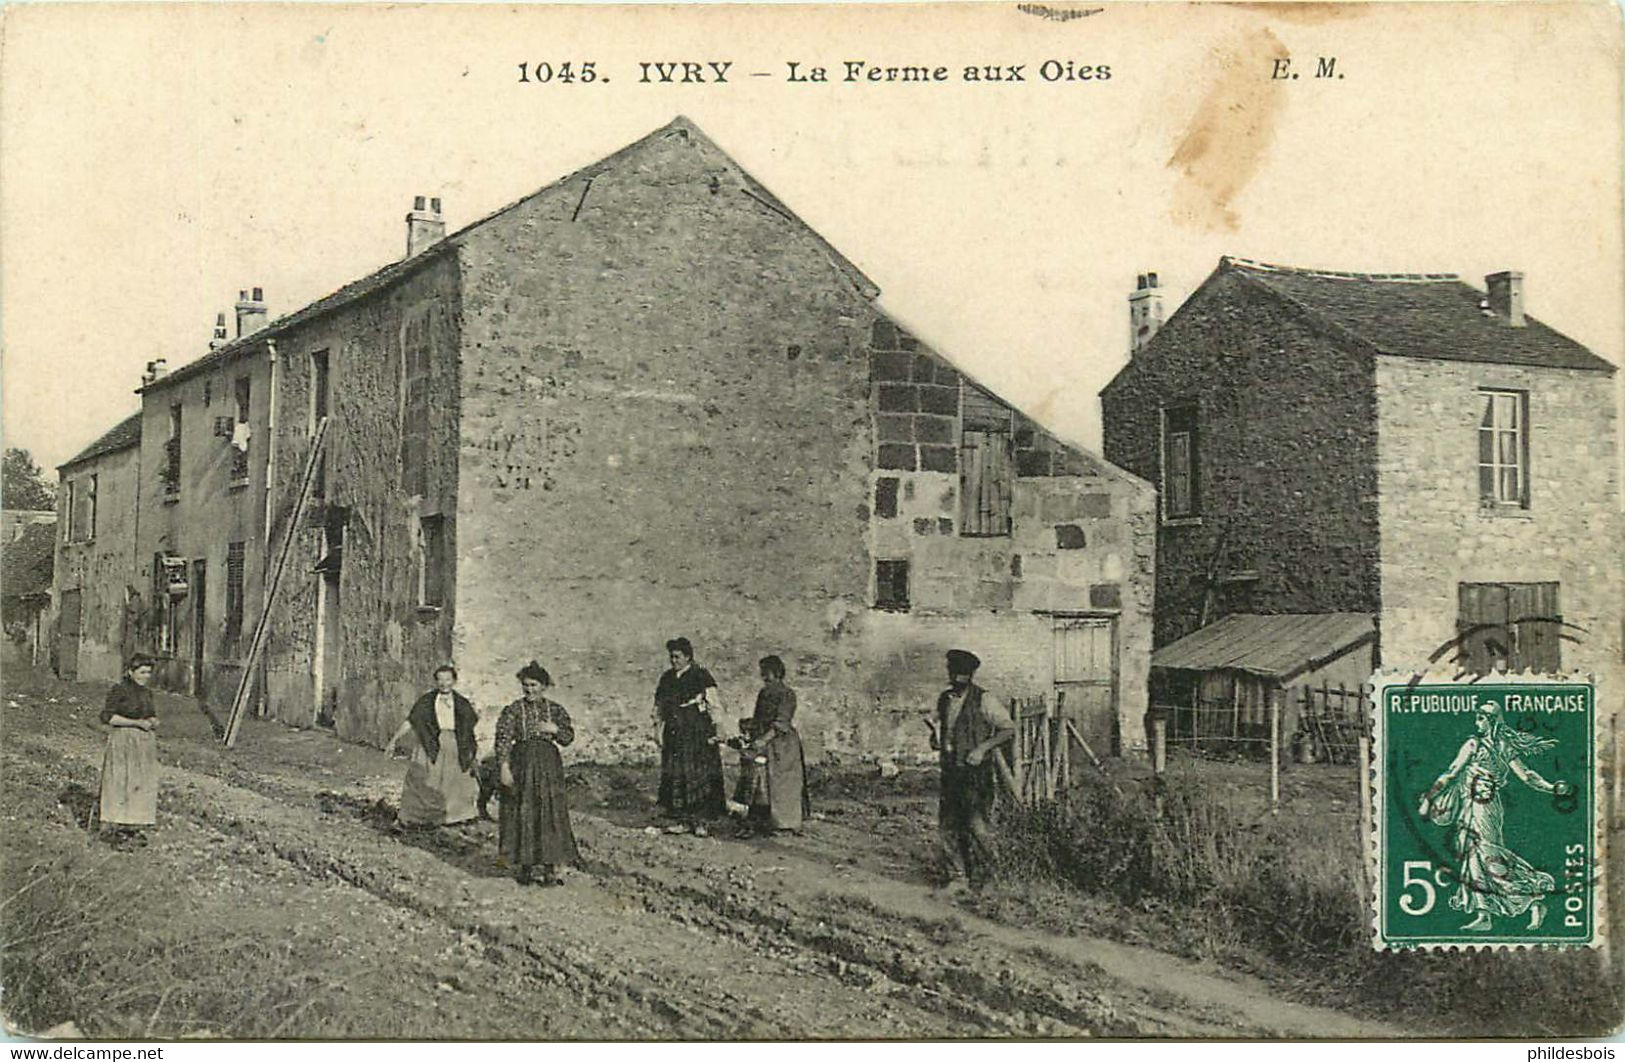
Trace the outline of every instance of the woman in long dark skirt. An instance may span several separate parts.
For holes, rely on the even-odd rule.
[[[121,846],[129,842],[146,843],[139,830],[156,825],[158,771],[155,732],[158,723],[152,692],[148,687],[154,672],[154,659],[138,653],[128,662],[123,679],[109,690],[100,719],[110,728],[100,778],[99,821],[111,843]]]
[[[570,745],[575,735],[566,709],[543,694],[552,684],[548,671],[533,660],[517,673],[525,695],[503,708],[495,733],[495,753],[503,789],[499,815],[499,841],[501,854],[522,885],[537,880],[544,885],[563,884],[557,868],[580,861],[570,823],[560,747]],[[532,878],[536,867],[540,867],[540,879]]]
[[[661,738],[661,777],[657,801],[662,815],[677,820],[666,832],[675,833],[693,831],[696,836],[707,836],[706,823],[718,819],[725,809],[724,785],[718,737],[713,714],[721,709],[715,680],[707,670],[693,664],[693,648],[687,638],[677,637],[665,643],[671,667],[659,679],[655,695],[656,722]]]

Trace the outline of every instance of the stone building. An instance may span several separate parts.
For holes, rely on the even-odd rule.
[[[288,723],[331,722],[343,737],[381,743],[438,662],[452,658],[485,715],[517,694],[514,670],[534,656],[548,665],[577,718],[581,753],[602,759],[652,756],[651,701],[668,637],[686,635],[723,686],[727,720],[749,713],[760,655],[785,658],[807,728],[826,748],[882,753],[925,751],[923,716],[943,682],[942,651],[961,644],[984,656],[986,680],[1011,696],[1065,695],[1071,712],[1099,747],[1140,746],[1149,653],[1156,496],[1144,481],[1055,438],[898,327],[876,306],[877,286],[684,118],[450,235],[436,199],[419,198],[407,218],[407,256],[313,304],[240,336],[145,388],[143,461],[171,461],[166,440],[179,438],[178,499],[143,498],[140,557],[150,566],[186,564],[187,587],[207,587],[201,605],[171,594],[175,674],[204,672],[210,697],[229,698],[207,669],[243,646],[260,607],[260,586],[292,527],[292,558],[268,616],[262,706]],[[247,423],[246,486],[226,472],[236,426],[215,439],[210,398]],[[241,542],[243,626],[221,628],[220,577]],[[295,505],[308,469],[314,482],[309,505]]]
[[[135,414],[125,419],[59,467],[57,530],[50,611],[55,618],[54,658],[58,675],[70,681],[116,680],[122,672],[123,659],[141,642],[145,612],[143,584],[135,583],[137,499],[140,485],[141,414]]]
[[[1452,275],[1356,274],[1295,269],[1227,258],[1165,324],[1139,333],[1129,362],[1102,392],[1105,455],[1160,486],[1155,641],[1162,647],[1229,613],[1363,613],[1376,617],[1380,660],[1386,667],[1421,667],[1436,651],[1476,672],[1494,668],[1611,671],[1621,663],[1622,597],[1619,460],[1614,366],[1526,313],[1523,275],[1512,271],[1486,277],[1487,293]],[[1161,319],[1139,307],[1161,296],[1152,274],[1131,298],[1131,320]]]

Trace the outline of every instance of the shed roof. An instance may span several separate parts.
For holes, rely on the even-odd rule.
[[[1313,270],[1227,257],[1221,259],[1220,272],[1233,271],[1305,312],[1369,344],[1377,353],[1428,359],[1496,363],[1613,372],[1616,367],[1578,342],[1525,314],[1525,326],[1514,327],[1482,307],[1486,294],[1454,274],[1384,273],[1379,274]]]
[[[1197,671],[1238,670],[1283,681],[1332,661],[1357,645],[1376,638],[1375,617],[1366,613],[1265,614],[1233,614],[1152,652],[1152,667]]]
[[[17,540],[0,546],[0,568],[3,572],[3,593],[6,598],[37,598],[49,596],[53,577],[56,528],[51,524],[28,524]]]
[[[75,456],[57,467],[66,468],[102,455],[138,445],[141,438],[141,426],[142,414],[138,412],[128,417],[97,439]]]

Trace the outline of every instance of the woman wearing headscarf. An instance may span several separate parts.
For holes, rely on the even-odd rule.
[[[741,720],[742,740],[740,744],[741,777],[734,801],[745,806],[746,833],[771,833],[777,830],[798,830],[809,812],[806,789],[803,747],[793,723],[797,703],[795,692],[785,684],[785,665],[780,657],[772,654],[758,661],[762,684],[751,719]]]
[[[499,851],[522,885],[533,882],[533,868],[540,867],[540,885],[562,885],[557,868],[580,861],[570,823],[560,747],[571,744],[575,732],[565,707],[544,696],[553,683],[547,671],[534,660],[516,673],[525,695],[506,706],[499,715],[494,742],[503,793],[499,813]]]
[[[1557,742],[1507,726],[1500,705],[1491,703],[1475,712],[1475,734],[1467,738],[1450,765],[1420,799],[1419,813],[1437,825],[1452,827],[1452,848],[1459,858],[1457,885],[1448,902],[1451,908],[1474,916],[1462,929],[1477,932],[1491,931],[1494,916],[1515,917],[1530,913],[1529,930],[1539,929],[1547,913],[1546,899],[1555,889],[1555,876],[1534,866],[1505,845],[1503,791],[1510,775],[1540,793],[1557,793],[1573,789],[1567,781],[1550,782],[1525,763],[1525,759],[1554,748]]]
[[[466,822],[476,818],[475,805],[479,787],[475,776],[477,715],[471,703],[454,689],[458,674],[451,664],[443,664],[434,671],[435,688],[418,698],[388,745],[393,750],[410,734],[416,738],[403,786],[398,819],[403,826],[434,826]]]
[[[665,643],[671,668],[661,675],[655,693],[655,722],[661,739],[661,777],[657,802],[662,814],[678,821],[667,830],[678,834],[692,830],[697,836],[707,836],[706,822],[719,818],[724,812],[724,783],[714,713],[722,710],[715,680],[707,670],[694,664],[692,644],[680,636]]]
[[[158,773],[155,732],[158,723],[152,691],[148,688],[154,669],[154,659],[141,653],[131,657],[120,682],[109,690],[100,718],[109,730],[101,773],[99,819],[111,842],[118,844],[134,841],[146,843],[139,829],[155,826]]]

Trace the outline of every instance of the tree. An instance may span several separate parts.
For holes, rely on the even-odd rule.
[[[7,448],[3,458],[3,473],[0,477],[0,503],[10,510],[49,510],[55,508],[55,491],[27,449]]]

